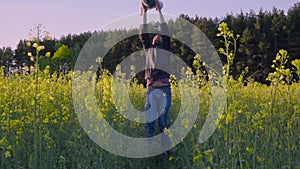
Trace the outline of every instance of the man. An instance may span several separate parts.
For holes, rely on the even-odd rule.
[[[147,121],[146,126],[146,130],[149,137],[149,143],[151,144],[153,140],[152,140],[155,133],[155,121],[158,116],[158,123],[160,132],[162,136],[161,141],[162,148],[167,156],[169,157],[169,150],[171,145],[170,140],[168,136],[164,131],[168,128],[168,117],[169,109],[171,105],[171,92],[169,79],[170,65],[170,42],[169,31],[160,7],[156,0],[156,8],[158,12],[160,20],[161,35],[155,35],[152,41],[148,32],[147,15],[147,8],[142,4],[141,11],[142,9],[142,24],[140,28],[140,39],[142,43],[145,52],[146,60],[145,79],[147,83],[146,85],[147,89],[146,96],[146,115]]]

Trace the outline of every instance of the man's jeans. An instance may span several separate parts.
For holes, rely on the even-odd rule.
[[[159,130],[162,136],[161,139],[161,143],[162,147],[165,151],[169,149],[171,145],[169,136],[163,132],[166,129],[168,129],[168,114],[171,104],[171,90],[169,86],[166,87],[163,87],[158,89],[150,87],[147,88],[146,97],[146,116],[147,120],[146,127],[145,126],[149,139],[150,144],[151,142],[151,137],[153,137],[155,133],[155,122],[158,116],[158,122]]]

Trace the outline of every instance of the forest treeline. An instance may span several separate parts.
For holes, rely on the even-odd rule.
[[[267,83],[266,78],[270,72],[274,71],[271,67],[272,62],[276,56],[276,54],[280,49],[284,49],[289,52],[290,60],[300,59],[300,3],[296,3],[286,12],[282,10],[275,8],[271,11],[266,11],[260,10],[257,14],[253,11],[246,13],[242,12],[236,15],[230,14],[222,18],[192,17],[183,14],[179,17],[189,21],[202,30],[210,40],[217,50],[222,47],[221,38],[217,37],[218,27],[221,22],[226,22],[231,30],[240,37],[237,42],[237,51],[234,62],[231,68],[230,73],[235,79],[242,75],[246,78],[251,79],[263,83]],[[130,32],[138,32],[138,29],[124,30],[89,32],[79,34],[62,36],[60,39],[42,39],[41,44],[45,46],[45,50],[40,53],[39,62],[40,69],[44,69],[48,64],[52,71],[67,71],[73,69],[79,54],[83,46],[90,38],[96,34],[98,41],[94,44],[98,50],[104,49],[112,43],[110,40],[114,38],[113,36]],[[9,47],[4,47],[0,49],[0,66],[5,66],[6,74],[12,74],[14,70],[20,73],[20,70],[27,72],[22,68],[34,65],[28,56],[28,52],[35,54],[33,48],[27,45],[29,40],[19,40],[16,50]],[[137,35],[122,40],[111,48],[105,57],[103,63],[103,67],[111,71],[126,57],[136,51],[143,50]],[[179,56],[191,67],[196,54],[184,44],[173,38],[172,43],[171,52]],[[173,34],[187,34],[188,30],[182,29],[179,32],[174,26],[174,21],[168,21],[171,36]],[[226,63],[226,57],[219,54],[223,63]],[[51,56],[46,58],[46,52],[50,52]],[[151,27],[156,27],[154,22]],[[292,66],[289,62],[287,65]]]

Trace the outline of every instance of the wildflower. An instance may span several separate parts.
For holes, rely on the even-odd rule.
[[[30,57],[32,57],[32,55],[33,57],[32,52],[28,52],[27,56],[28,55]]]
[[[48,51],[45,56],[48,57],[52,56],[51,55],[50,51],[49,53]]]
[[[22,134],[22,130],[18,130],[17,133],[17,135],[21,135]]]
[[[96,60],[97,63],[101,64],[103,62],[103,58],[100,57],[99,56]]]
[[[54,101],[56,99],[54,97],[50,96],[49,95],[49,99],[50,101]]]
[[[45,49],[45,47],[43,46],[38,46],[37,49],[37,51],[40,51]]]
[[[6,151],[5,154],[6,159],[7,158],[11,157],[10,151]]]
[[[37,48],[39,46],[37,45],[39,44],[35,43],[34,42],[33,47]]]
[[[47,124],[48,122],[49,124],[49,119],[47,118],[46,117],[43,121],[43,123]]]
[[[51,40],[51,39],[49,35],[50,34],[47,30],[45,38],[47,40]]]
[[[32,45],[31,42],[27,42],[26,46],[27,45],[29,47]]]
[[[26,67],[25,65],[24,70],[28,72],[29,70],[30,72],[30,69],[27,65]]]

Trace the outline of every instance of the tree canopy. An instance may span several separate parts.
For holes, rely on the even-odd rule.
[[[218,25],[222,22],[226,22],[228,26],[236,35],[240,35],[237,45],[237,52],[229,73],[236,79],[242,74],[247,78],[251,78],[259,82],[266,83],[265,79],[272,70],[271,67],[272,62],[276,56],[276,53],[281,49],[288,50],[291,61],[300,57],[300,3],[296,3],[286,13],[282,10],[275,8],[271,11],[266,11],[260,10],[257,14],[251,10],[249,13],[242,13],[235,15],[229,14],[223,18],[210,18],[197,16],[193,17],[183,14],[179,17],[189,21],[202,30],[216,48],[219,49],[222,45],[220,37],[217,37]],[[105,49],[108,44],[113,42],[104,40],[115,38],[111,35],[117,36],[132,31],[138,31],[136,28],[129,30],[115,30],[113,33],[108,31],[93,32],[95,33],[88,32],[77,35],[67,35],[57,39],[44,40],[41,42],[52,55],[51,57],[42,59],[40,63],[42,69],[47,64],[52,65],[52,70],[56,72],[60,65],[69,64],[73,68],[81,49],[90,37],[97,35],[97,38],[103,39],[104,44],[95,41],[94,44],[99,50]],[[108,59],[104,59],[102,66],[112,72],[118,63],[119,63],[126,57],[134,52],[142,49],[138,36],[132,36],[115,44],[106,55]],[[13,62],[19,65],[33,65],[26,54],[34,50],[26,45],[29,40],[21,40],[14,51],[9,47],[4,47],[0,49],[0,65],[3,66]],[[186,45],[173,38],[172,43],[171,52],[179,56],[190,66],[193,64],[195,53],[189,49]],[[171,35],[183,36],[188,33],[184,26],[180,29],[174,27],[174,21],[170,20],[168,23],[170,29]],[[227,62],[226,58],[219,54],[223,63]],[[45,53],[40,53],[41,57],[45,56]],[[196,42],[192,45],[202,45]],[[193,36],[189,39],[193,42]],[[153,30],[156,26],[152,25]],[[293,64],[288,63],[289,67]]]

